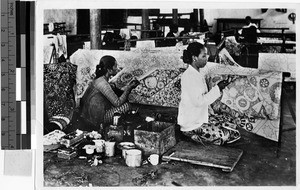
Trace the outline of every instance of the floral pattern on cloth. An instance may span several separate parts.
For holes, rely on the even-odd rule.
[[[281,39],[275,38],[259,37],[257,43],[261,44],[260,49],[259,47],[259,52],[264,53],[280,53],[281,51],[281,44],[280,46],[276,45],[272,46],[268,45],[263,45],[264,43],[268,43],[268,44],[272,43],[276,44],[274,43],[280,44],[284,42]],[[227,36],[225,40],[225,47],[227,51],[228,51],[230,55],[234,55],[237,56],[241,55],[241,53],[243,46],[242,44],[237,42],[235,38],[235,36]],[[284,43],[289,44],[295,44],[295,42],[291,41],[287,41]]]
[[[209,143],[217,145],[221,145],[228,144],[235,142],[241,138],[240,132],[236,129],[237,125],[233,123],[234,119],[231,115],[227,114],[221,114],[217,115],[211,114],[209,117],[208,123],[204,123],[199,127],[198,128],[191,131],[182,131],[184,135],[190,138],[194,141],[201,144]]]
[[[181,60],[182,52],[187,46],[173,46],[175,47],[153,48],[155,49],[141,48],[136,48],[130,51],[99,50],[86,50],[80,49],[70,56],[70,62],[78,66],[76,77],[76,81],[75,96],[76,104],[78,107],[80,98],[82,97],[89,84],[93,79],[96,66],[99,62],[102,56],[106,55],[110,55],[116,58],[119,68],[123,68],[124,72],[131,71],[137,69],[141,69],[145,75],[150,72],[155,68],[160,69],[174,69],[186,66]],[[111,80],[116,80],[118,76]]]
[[[280,116],[280,107],[282,84],[282,73],[269,71],[269,72],[260,73],[255,75],[233,75],[233,81],[223,91],[223,95],[210,106],[216,114],[229,114],[235,118],[233,123],[237,124],[237,126],[275,141],[278,141],[279,124]],[[217,84],[218,82],[227,78],[229,74],[211,74],[207,79],[209,88]]]
[[[273,45],[275,46],[262,46],[260,50],[261,53],[280,53],[282,49],[282,45],[275,45],[277,46]],[[266,43],[270,44],[274,43],[275,44],[282,44],[283,42],[283,40],[278,38],[273,38],[263,37],[259,37],[257,43],[263,44]],[[296,42],[294,41],[285,41],[285,44],[296,44]]]
[[[68,62],[57,64],[44,64],[44,92],[45,108],[44,108],[47,112],[49,120],[53,122],[60,123],[63,128],[69,123],[72,117],[74,108],[75,108],[74,95],[73,88],[75,84],[76,80],[76,76],[77,66],[72,64]]]
[[[292,75],[286,80],[292,81],[296,81],[296,54],[289,54],[279,53],[281,54],[273,53],[259,53],[258,65],[258,69],[266,70],[271,71],[277,71],[288,72]]]
[[[280,53],[281,51],[281,46],[266,46],[262,45],[259,50],[259,52],[266,53]]]
[[[243,129],[247,131],[263,137],[274,141],[278,141],[279,135],[279,129],[280,119],[271,120],[267,119],[263,119],[243,114],[233,109],[231,109],[227,106],[224,104],[220,104],[221,108],[217,108],[219,112],[220,113],[214,114],[214,117],[218,118],[217,121],[220,122],[225,123],[223,122],[228,123],[237,127]],[[225,117],[229,118],[224,120],[224,116]]]
[[[278,119],[280,116],[279,108],[280,110],[281,87],[282,77],[281,73],[271,72],[270,73],[262,74],[255,76],[236,76],[236,79],[228,85],[226,89],[223,90],[223,94],[220,100],[223,104],[225,104],[232,109],[236,110],[243,114],[260,118],[269,119]],[[226,78],[228,75],[211,75],[211,80],[209,83],[210,88],[215,85],[220,81]]]
[[[180,78],[183,73],[181,69],[172,70],[168,70],[160,69],[161,70],[156,70],[143,79],[139,85],[133,90],[129,96],[129,101],[133,103],[162,106],[169,107],[178,107],[180,99],[180,93],[181,91],[179,86],[180,82]]]

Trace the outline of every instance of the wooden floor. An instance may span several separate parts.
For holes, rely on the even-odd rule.
[[[60,159],[53,153],[44,153],[44,186],[86,186],[90,185],[97,186],[270,186],[296,186],[296,126],[289,109],[287,99],[284,99],[282,107],[283,115],[283,129],[280,146],[275,142],[250,133],[243,130],[240,131],[242,136],[240,140],[228,146],[234,148],[242,150],[243,154],[238,162],[235,166],[232,172],[224,172],[220,168],[216,168],[175,161],[163,162],[156,166],[147,164],[137,168],[131,168],[126,166],[120,154],[112,158],[104,159],[103,164],[93,167],[86,160],[74,159],[70,161]],[[160,116],[154,113],[158,112],[164,117],[172,120],[177,113],[177,109],[171,108],[163,109],[144,106],[139,108],[141,114]],[[291,107],[295,111],[296,100],[294,92],[288,92]],[[177,138],[179,142],[182,140],[180,134],[176,133]]]

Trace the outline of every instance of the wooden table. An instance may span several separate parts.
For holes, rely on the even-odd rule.
[[[246,25],[245,18],[218,18],[214,20],[217,20],[217,33],[228,30],[234,27],[241,27],[245,25]],[[253,18],[252,17],[252,22],[255,23],[260,29],[261,20],[264,20],[260,18],[257,19]]]

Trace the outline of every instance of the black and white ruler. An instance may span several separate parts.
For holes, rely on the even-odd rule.
[[[30,86],[30,66],[31,62],[30,57],[30,43],[33,43],[30,39],[30,4],[35,2],[24,2],[16,0],[1,0],[1,150],[31,149],[31,128],[30,95],[31,91]]]

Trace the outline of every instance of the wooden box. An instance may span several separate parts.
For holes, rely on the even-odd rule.
[[[77,134],[75,130],[74,132],[72,132],[62,137],[60,141],[60,144],[64,145],[68,148],[74,144],[78,143],[80,141],[84,138],[84,133],[78,134]]]
[[[69,160],[77,156],[77,154],[76,150],[74,150],[70,148],[61,148],[63,149],[58,149],[57,157],[58,156],[60,158],[67,159]]]
[[[142,125],[137,127],[134,131],[134,142],[138,148],[142,150],[144,155],[157,154],[161,155],[174,146],[175,146],[176,142],[175,135],[175,124],[164,122],[153,121]]]

